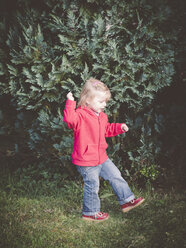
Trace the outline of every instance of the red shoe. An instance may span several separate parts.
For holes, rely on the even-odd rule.
[[[98,213],[92,216],[82,215],[82,218],[86,220],[93,221],[103,221],[108,219],[109,217],[108,213],[106,213],[98,212]]]
[[[131,201],[125,204],[121,205],[121,208],[123,212],[127,212],[143,203],[145,199],[141,197],[140,198],[131,200]]]

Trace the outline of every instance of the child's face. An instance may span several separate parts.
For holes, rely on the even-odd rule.
[[[90,100],[87,100],[87,102],[88,106],[96,112],[100,113],[106,106],[106,101],[107,97],[106,92],[100,92],[102,91],[98,92],[97,92],[95,97]]]

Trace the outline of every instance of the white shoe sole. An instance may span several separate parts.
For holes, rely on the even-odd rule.
[[[99,220],[95,219],[88,218],[86,217],[82,217],[83,220],[97,222],[101,222],[106,220],[110,217],[108,216],[107,218]]]

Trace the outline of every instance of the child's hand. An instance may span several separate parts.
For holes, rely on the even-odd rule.
[[[126,124],[122,124],[122,126],[121,127],[124,132],[127,132],[129,129],[127,125]]]
[[[70,101],[74,101],[74,98],[72,93],[70,91],[67,95],[67,99],[72,100]]]

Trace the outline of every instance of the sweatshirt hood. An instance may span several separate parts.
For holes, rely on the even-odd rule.
[[[81,107],[81,106],[76,109],[78,110],[83,110],[87,112],[87,113],[96,118],[100,117],[101,118],[104,114],[104,113],[102,110],[99,114],[99,116],[96,115],[95,111],[94,111],[90,108],[86,106]]]

